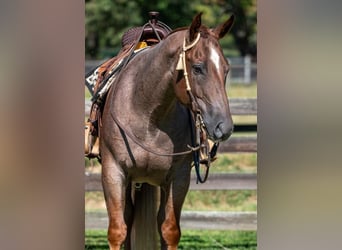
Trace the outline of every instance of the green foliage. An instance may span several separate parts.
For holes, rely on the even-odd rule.
[[[121,42],[121,38],[124,32],[131,27],[140,25],[144,22],[139,15],[135,15],[131,13],[138,13],[139,7],[136,1],[112,0],[86,0],[85,11],[86,21],[85,25],[86,29],[86,55],[93,58],[107,56],[106,54],[101,54],[108,48],[119,47]],[[116,52],[113,49],[112,53],[116,55]]]
[[[239,250],[255,250],[257,247],[257,235],[256,231],[222,231],[196,230],[183,230],[181,240],[178,249],[183,250],[218,250],[222,249]],[[85,235],[85,250],[97,250],[108,249],[107,236],[107,230],[86,230]]]
[[[235,44],[241,56],[244,56],[248,54],[253,55],[251,56],[256,57],[256,44],[257,40],[256,37],[257,27],[256,0],[232,0],[230,1],[218,1],[223,3],[220,5],[228,12],[233,12],[236,17],[235,23],[232,28],[231,32],[233,36]]]
[[[132,1],[116,0],[86,0],[85,9],[85,20],[86,36],[85,41],[87,58],[97,59],[116,55],[121,46],[121,38],[124,32],[131,27],[140,26],[146,23],[149,20],[148,11],[158,11],[160,14],[159,19],[168,25],[173,29],[179,27],[188,26],[196,13],[203,12],[203,23],[210,27],[213,27],[226,20],[232,13],[236,13],[236,21],[233,27],[231,34],[222,39],[221,42],[225,55],[230,56],[235,56],[239,54],[251,53],[256,47],[256,0],[234,0],[230,1],[214,0],[195,0],[185,3],[181,0],[153,0],[149,1],[137,0]]]

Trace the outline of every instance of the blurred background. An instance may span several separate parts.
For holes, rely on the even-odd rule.
[[[111,0],[85,0],[85,25],[86,29],[85,40],[86,59],[101,59],[116,55],[121,46],[121,38],[124,32],[132,27],[141,26],[149,20],[148,11],[158,11],[160,14],[158,19],[165,23],[173,29],[189,25],[193,17],[199,12],[203,12],[202,19],[207,26],[212,27],[228,19],[229,16],[234,13],[236,17],[235,23],[229,35],[224,38],[221,42],[225,55],[229,57],[243,57],[247,55],[251,56],[254,62],[257,54],[256,47],[256,0],[233,1],[211,0],[194,0],[186,4],[182,1],[178,0],[148,1],[137,0],[133,1]]]

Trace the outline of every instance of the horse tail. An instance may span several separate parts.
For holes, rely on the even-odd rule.
[[[132,249],[147,250],[154,250],[158,248],[157,221],[157,199],[158,187],[153,186],[146,183],[143,183],[141,187],[135,189],[134,196],[134,219],[131,236]]]

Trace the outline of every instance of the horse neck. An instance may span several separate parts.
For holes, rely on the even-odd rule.
[[[173,84],[179,76],[179,71],[176,70],[176,66],[181,50],[184,35],[182,31],[172,34],[163,41],[156,45],[148,51],[148,57],[144,60],[144,64],[143,68],[137,76],[136,86],[134,90],[135,100],[140,99],[136,106],[137,109],[141,108],[144,114],[156,114],[161,118],[169,114],[174,111],[177,105],[177,99],[173,88]],[[141,82],[140,79],[144,79]]]

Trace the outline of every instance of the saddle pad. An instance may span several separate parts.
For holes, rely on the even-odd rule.
[[[92,102],[93,102],[105,96],[116,77],[118,72],[122,69],[122,67],[138,53],[143,50],[150,47],[143,46],[139,43],[140,46],[132,53],[128,53],[131,51],[132,45],[126,47],[122,49],[122,50],[117,56],[106,61],[92,70],[86,75],[85,80],[85,84],[89,90],[92,96]]]

